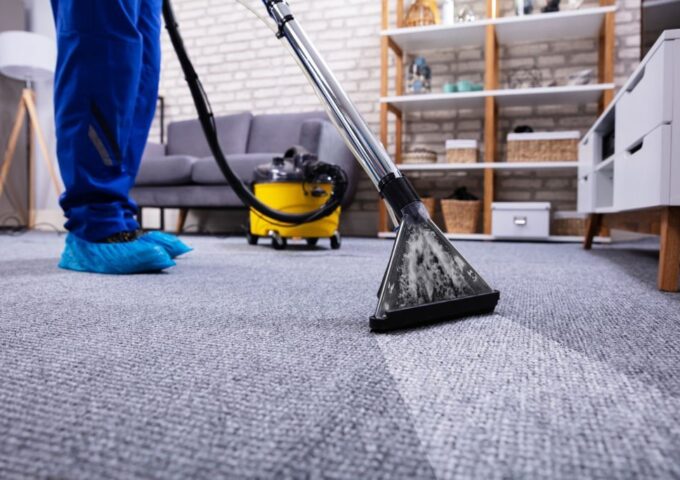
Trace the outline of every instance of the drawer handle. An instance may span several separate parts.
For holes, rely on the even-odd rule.
[[[527,224],[527,217],[525,216],[515,216],[513,221],[516,226],[526,226]]]
[[[644,139],[641,139],[640,141],[632,146],[628,149],[628,153],[631,155],[635,154],[637,152],[642,149],[644,143]]]

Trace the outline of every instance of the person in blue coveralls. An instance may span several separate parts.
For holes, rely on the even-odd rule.
[[[58,51],[54,95],[58,161],[65,187],[60,203],[67,219],[65,226],[69,232],[59,266],[70,270],[117,274],[126,274],[159,271],[175,265],[173,258],[192,250],[176,237],[159,232],[144,234],[135,218],[138,208],[128,195],[136,178],[154,114],[157,99],[160,69],[160,44],[162,0],[51,0],[56,26]]]

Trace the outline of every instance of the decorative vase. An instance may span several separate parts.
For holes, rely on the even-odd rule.
[[[408,27],[424,26],[433,25],[436,23],[435,13],[434,12],[425,0],[415,0],[408,10],[405,21],[405,25]]]
[[[451,25],[455,23],[455,7],[454,0],[445,0],[442,4],[442,23],[446,25]]]

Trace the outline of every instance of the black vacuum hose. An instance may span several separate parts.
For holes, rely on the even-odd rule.
[[[290,214],[272,209],[257,199],[230,167],[220,146],[213,114],[206,94],[185,48],[174,14],[170,0],[163,0],[163,17],[173,46],[189,87],[207,143],[222,173],[236,194],[243,203],[270,218],[283,223],[294,225],[311,222],[329,216],[340,206],[347,188],[347,179],[343,171],[337,166],[319,163],[321,168],[318,173],[328,175],[334,184],[333,192],[326,203],[318,209],[310,212],[299,214]]]

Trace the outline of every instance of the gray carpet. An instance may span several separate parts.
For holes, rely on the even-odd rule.
[[[459,243],[459,250],[502,295],[496,314],[396,334],[372,335],[366,321],[376,305],[375,293],[389,254],[390,241],[347,240],[341,251],[295,249],[277,253],[266,247],[248,247],[242,239],[188,238],[197,249],[167,274],[111,277],[61,271],[54,267],[64,239],[53,234],[32,234],[0,238],[0,478],[107,478],[425,478],[603,478],[680,478],[680,296],[655,290],[656,253],[641,249],[602,248],[586,253],[576,245],[489,243]]]

